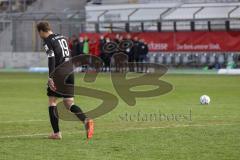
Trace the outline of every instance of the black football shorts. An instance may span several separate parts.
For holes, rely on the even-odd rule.
[[[58,87],[59,89],[61,87],[62,88],[62,86],[59,87],[60,86],[56,86],[57,88],[57,90],[56,92],[51,90],[49,86],[47,88],[47,96],[50,97],[65,98],[72,98],[74,97],[74,74],[70,74],[72,75],[69,75],[65,82],[68,85],[72,85],[73,87],[67,88],[67,91],[63,91],[65,90],[63,89],[60,90],[62,91],[58,91]],[[55,79],[57,79],[56,77]],[[55,83],[55,80],[54,81]]]

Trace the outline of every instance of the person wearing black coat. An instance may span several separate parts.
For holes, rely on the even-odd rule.
[[[139,67],[141,67],[139,65],[139,61],[141,49],[141,42],[140,42],[138,37],[135,37],[134,40],[133,53],[135,54],[133,56],[134,60],[137,70],[138,73],[140,69]]]
[[[131,36],[132,35],[128,34],[126,40],[130,42],[128,43],[131,44],[127,49],[126,47],[126,54],[128,55],[129,69],[130,72],[134,72],[134,42],[131,38]]]
[[[141,72],[144,72],[144,66],[146,66],[146,67],[145,71],[147,68],[147,66],[143,63],[146,62],[147,58],[147,55],[149,51],[148,45],[144,40],[140,40],[140,44],[139,47],[140,45],[139,49],[140,47],[139,55],[139,63],[141,63],[141,68],[140,66]]]
[[[78,38],[74,35],[72,38],[72,48],[71,52],[72,50],[72,55],[73,57],[77,55],[78,53],[78,42],[79,44]]]
[[[106,71],[106,62],[107,64],[106,59],[106,55],[105,57],[106,54],[104,50],[104,47],[106,43],[106,40],[104,36],[102,35],[100,36],[99,45],[100,53],[100,57],[104,64],[103,72],[104,71]]]

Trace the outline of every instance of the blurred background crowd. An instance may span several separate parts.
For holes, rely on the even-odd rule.
[[[95,56],[101,58],[104,64],[103,71],[110,71],[111,65],[111,64],[115,64],[117,60],[112,57],[116,54],[121,53],[127,56],[128,61],[124,62],[120,61],[120,63],[129,63],[128,67],[129,67],[130,72],[131,71],[143,72],[144,71],[142,67],[138,67],[137,63],[141,62],[142,63],[147,61],[147,55],[149,51],[148,46],[144,39],[140,39],[139,37],[131,37],[133,36],[129,34],[125,35],[117,34],[114,37],[110,36],[101,35],[98,39],[91,39],[91,37],[85,36],[81,36],[79,37],[75,35],[70,38],[69,41],[69,45],[72,52],[72,56],[86,55],[90,55]],[[121,67],[118,71],[121,71]]]

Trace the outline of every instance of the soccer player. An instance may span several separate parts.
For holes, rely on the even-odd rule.
[[[49,73],[47,93],[49,104],[49,112],[50,120],[53,131],[54,132],[49,135],[49,139],[62,139],[62,136],[59,127],[59,119],[57,115],[57,99],[59,98],[63,98],[63,102],[66,107],[73,113],[77,116],[79,120],[83,122],[85,126],[87,137],[88,139],[92,138],[94,130],[94,125],[93,120],[87,117],[81,109],[81,108],[74,104],[74,96],[72,95],[68,95],[57,93],[57,87],[55,84],[56,79],[57,81],[57,77],[50,77],[52,72],[59,66],[64,63],[68,61],[71,57],[69,48],[68,46],[66,37],[63,36],[59,34],[54,34],[48,22],[41,22],[37,24],[37,30],[39,34],[39,36],[43,39],[44,45],[45,50],[48,57],[48,61]],[[74,75],[72,74],[67,78],[66,82],[69,84],[74,85]]]

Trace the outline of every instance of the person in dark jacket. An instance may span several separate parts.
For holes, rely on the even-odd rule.
[[[107,37],[106,40],[106,44],[105,42],[103,53],[104,51],[104,57],[105,71],[110,71],[111,59],[111,58],[115,51],[115,49],[108,49],[113,47],[106,47],[109,46],[115,45],[115,42],[114,41],[109,38],[111,37]]]
[[[73,35],[71,45],[72,43],[72,50],[71,48],[72,54],[73,57],[77,55],[78,53],[78,43],[79,43],[78,39],[76,35]]]
[[[147,70],[147,66],[143,63],[146,62],[147,58],[147,55],[149,51],[148,44],[142,39],[140,40],[140,44],[139,59],[139,63],[141,63],[140,67],[141,71],[141,72],[145,72]],[[146,66],[145,68],[144,70],[144,66]]]
[[[129,33],[126,37],[126,41],[129,41],[129,44],[132,44],[128,46],[130,47],[126,48],[126,50],[125,51],[128,56],[129,67],[129,71],[132,72],[134,71],[134,48],[133,50],[134,43],[130,34]]]
[[[138,37],[134,37],[134,41],[132,42],[134,42],[133,51],[133,58],[135,63],[134,63],[137,69],[137,72],[139,72],[139,57],[141,49],[140,42]]]
[[[100,57],[104,64],[103,72],[104,71],[106,71],[106,62],[105,64],[106,61],[105,56],[104,45],[106,44],[106,40],[104,36],[102,34],[100,37],[99,43]]]
[[[83,37],[80,37],[78,42],[77,49],[77,54],[75,55],[82,55],[83,53],[83,49],[84,41]]]
[[[116,34],[115,39],[113,41],[118,44],[120,43],[120,35],[118,34]]]

